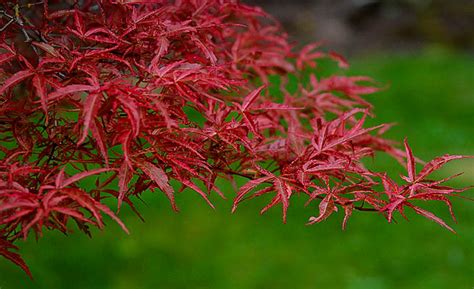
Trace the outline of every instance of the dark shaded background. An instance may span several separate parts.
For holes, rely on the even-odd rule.
[[[290,35],[290,39],[303,43],[321,40],[329,47],[349,56],[364,54],[382,50],[393,51],[420,49],[428,45],[439,45],[450,48],[473,52],[474,46],[474,1],[470,0],[306,0],[248,0],[243,2],[260,6],[280,20]]]

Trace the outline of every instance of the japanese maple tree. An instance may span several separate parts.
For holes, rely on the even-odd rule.
[[[262,213],[276,206],[281,207],[284,222],[293,197],[300,197],[319,205],[319,212],[309,219],[308,224],[320,223],[338,210],[344,211],[344,228],[353,211],[375,211],[391,222],[395,213],[403,214],[407,207],[452,231],[445,221],[419,206],[416,200],[434,200],[444,202],[453,216],[450,198],[465,190],[442,185],[450,178],[436,181],[429,179],[430,174],[448,162],[465,156],[444,156],[427,163],[419,173],[415,167],[417,162],[406,140],[404,150],[381,136],[389,127],[386,123],[371,128],[364,125],[366,118],[372,116],[372,105],[362,97],[379,90],[371,78],[334,75],[327,77],[318,76],[318,59],[331,58],[342,68],[349,67],[344,58],[333,52],[325,53],[315,43],[295,52],[276,21],[260,9],[228,0],[147,0],[101,0],[34,1],[3,2],[0,14],[0,254],[18,265],[29,274],[28,267],[16,251],[15,241],[33,234],[40,236],[45,228],[68,232],[75,227],[88,234],[90,224],[102,228],[106,214],[129,232],[117,215],[123,203],[135,210],[133,201],[146,191],[162,191],[174,210],[178,210],[170,180],[177,180],[183,189],[188,188],[196,192],[213,208],[208,196],[211,191],[224,195],[215,184],[218,178],[233,182],[235,177],[248,180],[233,196],[233,212],[242,201],[271,194],[271,202],[262,209]],[[398,184],[384,172],[377,172],[364,167],[362,160],[379,151],[389,154],[408,168],[403,184]],[[104,204],[104,198],[115,198],[118,206],[112,208]],[[298,79],[297,89],[289,89],[290,78]],[[279,87],[279,94],[271,93],[269,86]]]

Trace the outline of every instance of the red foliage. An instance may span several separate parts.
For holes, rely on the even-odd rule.
[[[86,0],[82,1],[42,1],[28,6],[8,2],[4,5],[1,19],[0,52],[0,254],[29,272],[12,242],[33,232],[40,236],[44,228],[69,232],[73,220],[81,231],[88,233],[88,225],[104,227],[103,214],[110,216],[126,231],[126,227],[102,201],[106,197],[117,198],[119,208],[125,202],[133,208],[132,199],[149,189],[163,191],[176,211],[175,193],[168,180],[173,179],[198,193],[212,207],[208,194],[213,190],[221,194],[214,182],[220,177],[233,181],[235,176],[247,178],[234,200],[233,210],[244,200],[269,194],[274,196],[261,213],[281,203],[284,221],[293,195],[308,195],[308,203],[319,202],[319,216],[309,218],[309,224],[323,221],[340,208],[345,212],[344,227],[353,210],[381,212],[390,222],[395,211],[401,212],[407,207],[451,230],[445,222],[431,213],[414,205],[413,200],[439,200],[451,207],[449,198],[461,191],[441,185],[446,180],[432,181],[426,179],[430,173],[449,161],[463,156],[445,156],[429,163],[416,175],[414,156],[405,142],[406,154],[380,136],[389,126],[363,127],[366,117],[371,116],[372,106],[360,96],[378,91],[370,78],[335,76],[326,78],[315,75],[318,58],[335,59],[343,69],[348,64],[339,54],[317,51],[317,45],[310,45],[295,53],[276,22],[259,9],[224,0],[198,1],[139,1]],[[405,185],[398,185],[386,175],[366,169],[360,160],[373,155],[377,150],[389,153],[401,162],[407,161],[408,174]],[[276,101],[267,88],[270,75],[279,75],[283,101]],[[290,74],[302,81],[294,93],[286,90]],[[81,184],[83,178],[95,177],[95,186]],[[190,110],[205,121],[188,116]]]

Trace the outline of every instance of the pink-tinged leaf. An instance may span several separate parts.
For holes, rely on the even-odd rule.
[[[2,65],[4,63],[8,62],[16,56],[12,53],[8,52],[6,53],[1,53],[0,56],[0,65]]]
[[[329,194],[319,203],[319,212],[320,212],[318,217],[310,217],[310,218],[307,224],[310,225],[320,222],[328,218],[333,212],[337,210],[336,206],[334,205],[334,201],[331,194]]]
[[[246,112],[242,112],[243,118],[246,124],[252,132],[253,133],[257,136],[261,136],[261,135],[256,126],[255,122],[251,116]]]
[[[92,35],[102,33],[111,36],[115,38],[116,37],[114,33],[107,29],[103,27],[99,27],[91,29],[84,33],[84,36],[88,37]]]
[[[214,205],[212,203],[209,199],[207,195],[196,185],[191,181],[186,179],[182,179],[181,181],[185,186],[190,188],[198,193],[208,204],[212,209],[215,209]]]
[[[110,44],[116,44],[120,42],[120,41],[117,36],[111,31],[105,28],[101,27],[99,27],[91,29],[84,33],[85,38],[88,40],[100,42]],[[105,34],[107,36],[101,36]]]
[[[390,203],[383,207],[383,208],[380,210],[388,213],[388,222],[391,222],[392,220],[394,211],[403,207],[404,204],[405,206],[406,200],[404,197],[400,196],[399,196],[395,198],[390,200]]]
[[[400,191],[400,187],[391,179],[385,174],[381,176],[382,182],[384,188],[384,192],[389,198],[390,199],[399,195]]]
[[[79,35],[83,36],[85,32],[84,30],[85,30],[84,20],[78,9],[75,9],[74,12],[74,22],[76,30],[77,31]]]
[[[182,148],[184,148],[188,150],[194,154],[200,159],[207,159],[201,154],[200,154],[196,148],[185,142],[183,142],[179,139],[169,138],[171,137],[165,137],[166,140],[171,142],[176,145]]]
[[[257,186],[272,179],[274,177],[272,176],[267,176],[252,180],[251,180],[241,187],[234,200],[232,209],[232,213],[234,213],[237,207],[237,206],[248,193]]]
[[[241,108],[241,111],[247,111],[248,109],[255,101],[260,95],[261,91],[266,87],[264,86],[260,86],[260,87],[254,90],[244,98]]]
[[[301,110],[305,108],[301,107],[294,107],[289,105],[276,103],[266,103],[254,108],[253,110],[282,110],[286,111],[293,110]]]
[[[92,215],[92,217],[97,221],[95,221],[100,230],[104,227],[104,223],[102,220],[102,216],[99,210],[96,205],[97,201],[93,198],[87,193],[79,189],[69,189],[61,189],[61,193],[67,196],[72,200],[76,202],[82,208],[89,211]]]
[[[422,209],[418,207],[408,203],[407,205],[413,209],[416,213],[421,215],[437,223],[443,227],[454,233],[456,233],[451,227],[446,224],[443,220],[432,213],[428,211]]]
[[[323,150],[324,146],[324,144],[327,140],[328,131],[329,127],[330,126],[326,125],[321,129],[319,130],[317,135],[315,135],[311,138],[311,142],[312,146],[316,149],[317,152],[321,152]]]
[[[416,178],[418,180],[416,181],[421,180],[428,176],[433,172],[438,169],[439,169],[447,163],[453,160],[455,160],[467,158],[472,158],[472,156],[454,155],[444,155],[446,156],[439,157],[434,159],[425,165]]]
[[[89,128],[92,120],[94,122],[94,118],[98,111],[100,107],[100,102],[101,94],[99,93],[93,93],[88,95],[84,103],[84,105],[82,111],[83,117],[82,115],[83,128],[81,136],[78,141],[77,144],[79,145],[84,142],[88,134]]]
[[[72,217],[80,221],[85,223],[89,223],[94,225],[98,225],[95,222],[90,219],[86,218],[83,213],[77,210],[71,208],[63,207],[51,207],[50,210],[53,211]]]
[[[129,70],[132,71],[134,70],[132,66],[129,61],[112,53],[105,52],[100,54],[100,58],[106,60],[112,60],[123,64],[126,65]]]
[[[277,177],[273,174],[273,173],[268,170],[261,167],[261,166],[254,162],[252,162],[253,168],[261,174],[272,177],[273,178]]]
[[[32,82],[35,89],[37,95],[40,99],[41,106],[47,117],[48,108],[47,103],[47,98],[46,89],[44,81],[41,76],[37,75],[35,75]]]
[[[276,194],[272,199],[265,207],[261,209],[260,214],[262,214],[262,215],[271,208],[275,206],[276,205],[281,202],[282,195]],[[283,221],[285,224],[286,222],[286,211],[284,208]],[[275,189],[273,187],[269,187],[273,190]]]
[[[339,162],[339,163],[319,164],[315,166],[313,166],[315,161],[311,161],[303,165],[304,172],[307,173],[312,173],[330,170],[336,170],[343,169],[347,166],[343,163],[346,161]]]
[[[416,165],[414,157],[411,149],[409,145],[408,144],[407,139],[405,139],[404,142],[406,152],[407,164],[408,178],[410,182],[414,182],[415,181],[416,171]]]
[[[129,230],[128,229],[125,225],[107,206],[102,204],[98,202],[94,203],[97,207],[99,209],[104,213],[113,219],[121,228],[126,234],[130,234]]]
[[[284,223],[286,223],[287,212],[289,205],[289,200],[292,194],[292,190],[290,185],[278,178],[277,177],[274,181],[274,186],[276,190],[280,197],[280,200],[282,204],[283,220]]]
[[[0,238],[0,255],[1,255],[12,262],[18,266],[32,279],[33,279],[32,275],[28,267],[25,262],[19,254],[11,251],[12,250],[19,250],[16,246],[11,243]]]
[[[300,70],[304,69],[304,65],[308,64],[313,67],[315,66],[315,60],[319,58],[325,57],[325,53],[317,51],[313,51],[317,48],[322,45],[319,43],[312,43],[303,47],[299,53],[296,64],[297,64],[297,68]]]
[[[156,184],[165,194],[169,200],[172,206],[173,210],[178,211],[175,201],[174,196],[174,190],[169,184],[168,177],[166,173],[160,168],[149,162],[145,161],[141,161],[136,163],[139,168],[152,180],[156,183]]]
[[[130,233],[122,221],[106,206],[102,204],[93,198],[86,192],[79,189],[71,188],[64,188],[59,191],[64,194],[79,204],[83,208],[88,210],[92,214],[96,221],[98,227],[103,229],[103,223],[101,213],[102,212],[109,216],[128,234]]]
[[[178,127],[177,121],[170,116],[170,112],[167,106],[162,103],[158,101],[154,101],[154,106],[158,109],[165,120],[167,128],[169,129]]]
[[[213,65],[215,65],[217,61],[217,57],[215,55],[212,50],[210,50],[205,44],[204,45],[200,39],[194,36],[190,37],[192,38],[194,42],[202,51],[205,54],[206,58],[210,60]]]
[[[450,200],[446,196],[438,194],[432,193],[428,193],[424,194],[417,194],[415,199],[428,200],[435,200],[443,202],[447,205],[449,211],[452,219],[455,223],[457,223],[452,204]]]
[[[349,141],[366,134],[370,132],[384,127],[383,123],[382,125],[364,129],[361,129],[357,131],[347,135],[345,135],[333,141],[328,143],[324,148],[325,149],[333,148],[334,147],[348,142]]]
[[[347,226],[347,223],[349,219],[352,214],[354,207],[354,205],[353,204],[343,205],[344,213],[344,217],[342,225],[342,229],[345,230]]]
[[[55,181],[55,186],[56,188],[60,188],[61,187],[65,177],[65,167],[62,167],[56,176]]]
[[[131,132],[132,131],[128,130],[119,135],[119,139],[122,146],[124,161],[128,164],[129,168],[133,169],[132,161],[130,153],[131,141]]]
[[[16,85],[22,81],[32,76],[35,73],[31,70],[23,70],[16,73],[6,80],[0,88],[0,95],[4,93],[5,91],[11,87]]]
[[[94,35],[86,37],[87,40],[94,41],[101,43],[108,44],[118,44],[119,42],[119,40],[107,37],[97,35]]]
[[[40,48],[49,54],[60,59],[64,59],[62,55],[58,52],[56,50],[54,47],[46,43],[42,42],[32,42],[33,45]]]
[[[158,42],[159,42],[159,46],[160,46],[157,53],[155,55],[151,61],[150,66],[152,71],[153,71],[159,67],[160,61],[161,58],[166,55],[167,52],[170,44],[167,38],[165,37],[161,37]]]
[[[367,77],[355,76],[351,77],[339,76],[331,76],[331,77],[321,80],[319,87],[320,90],[325,91],[339,91],[344,93],[351,98],[356,98],[359,102],[363,102],[363,100],[357,96],[360,96],[358,95],[371,94],[380,90],[378,87],[359,85],[358,82],[374,82],[371,78]],[[366,102],[363,103],[367,104]]]
[[[36,227],[36,231],[37,231],[41,232],[41,228],[42,224],[41,220],[45,218],[45,213],[43,208],[38,208],[35,210],[35,214],[31,214],[32,218],[30,218],[26,224],[22,224],[21,234],[23,235],[23,238],[25,241],[31,228]]]
[[[445,178],[434,181],[430,181],[429,184],[429,186],[435,188],[433,187],[438,186],[448,181],[458,177],[464,174],[462,171],[461,173],[459,173],[449,176]],[[449,188],[451,192],[458,191],[458,190],[450,188]],[[460,189],[459,191],[463,191],[469,188],[470,187],[464,189]],[[446,189],[447,187],[443,188]]]
[[[131,125],[132,129],[132,133],[133,137],[137,137],[140,131],[140,113],[137,104],[129,97],[124,95],[120,95],[117,99],[119,100],[122,105],[123,110],[127,113],[129,121]]]
[[[139,218],[140,220],[144,222],[145,221],[143,217],[134,205],[133,203],[128,196],[124,196],[122,201],[122,205],[124,201],[125,202]],[[118,199],[118,192],[114,190],[107,190],[107,193],[109,193],[114,196]],[[119,207],[117,210],[117,214],[119,213],[120,209]]]
[[[54,20],[55,18],[68,17],[77,12],[76,9],[72,9],[68,10],[61,10],[50,13],[48,13],[48,19]]]
[[[68,186],[82,179],[92,175],[100,174],[100,173],[112,171],[114,169],[108,168],[98,168],[100,169],[96,169],[79,173],[68,178],[63,180],[56,184],[58,188],[63,188]]]
[[[94,120],[90,122],[90,128],[92,136],[94,140],[99,148],[99,150],[105,161],[106,166],[108,166],[109,165],[108,154],[106,143],[105,134],[98,120]]]
[[[124,161],[120,167],[118,174],[119,181],[119,185],[118,206],[118,210],[120,210],[123,200],[125,197],[128,190],[128,184],[131,178],[129,167],[129,165],[125,162]]]
[[[9,217],[3,218],[0,222],[0,224],[7,224],[13,221],[17,221],[17,220],[22,218],[23,217],[31,214],[34,213],[34,212],[36,208],[29,208],[26,206],[15,206],[16,209],[20,208],[22,209],[8,216]],[[11,208],[12,207],[16,204],[10,204]],[[1,209],[4,210],[4,208]]]
[[[275,190],[273,186],[270,186],[257,191],[247,198],[247,200],[253,199],[263,195],[267,194],[271,192],[274,192]]]
[[[335,52],[331,51],[330,53],[329,51],[329,57],[336,61],[338,63],[339,67],[344,68],[349,68],[349,64],[345,58],[341,55]]]
[[[63,97],[63,96],[80,92],[89,92],[93,91],[98,90],[99,87],[90,85],[74,84],[70,85],[58,88],[57,90],[53,92],[48,95],[48,100],[56,100]]]

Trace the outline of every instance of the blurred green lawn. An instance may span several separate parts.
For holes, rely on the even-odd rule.
[[[449,223],[458,231],[456,235],[421,217],[411,214],[410,223],[398,217],[398,224],[388,224],[383,217],[372,213],[355,212],[345,232],[340,229],[342,214],[338,213],[322,224],[311,226],[304,225],[310,215],[317,214],[317,207],[303,207],[304,200],[294,199],[286,225],[281,223],[281,211],[275,208],[262,217],[257,213],[264,204],[264,200],[245,203],[231,216],[230,209],[233,190],[227,187],[228,200],[220,200],[214,195],[217,208],[214,212],[193,192],[185,192],[176,196],[182,212],[174,214],[162,194],[148,194],[144,196],[146,204],[138,204],[147,222],[143,223],[128,211],[121,212],[121,216],[132,232],[128,237],[111,220],[105,231],[95,231],[93,240],[79,233],[66,237],[55,232],[46,232],[44,237],[37,242],[33,238],[19,244],[35,278],[33,283],[16,267],[0,258],[0,289],[32,288],[43,289],[67,289],[193,288],[246,289],[268,288],[374,289],[425,288],[472,288],[474,284],[474,202],[456,200],[454,204],[459,224]],[[474,58],[470,55],[462,55],[435,49],[412,55],[381,55],[355,59],[349,74],[370,75],[391,88],[368,98],[376,105],[377,122],[395,122],[399,123],[388,134],[391,138],[401,140],[407,136],[416,154],[426,160],[444,153],[474,154]],[[474,160],[464,160],[448,165],[439,176],[462,171],[467,173],[451,183],[459,186],[474,184]],[[380,156],[371,166],[390,171],[395,176],[402,172],[402,167],[386,156]],[[435,206],[436,214],[448,219],[446,207]],[[474,198],[473,189],[467,195]]]

